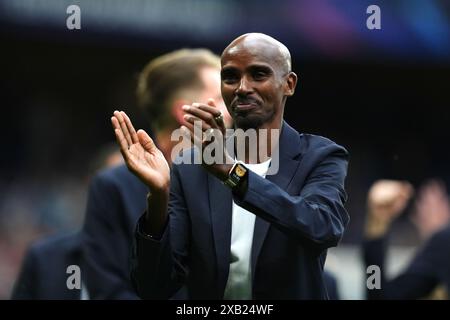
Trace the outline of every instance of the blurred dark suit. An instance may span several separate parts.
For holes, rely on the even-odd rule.
[[[444,285],[447,292],[450,292],[450,256],[449,252],[450,236],[450,224],[443,229],[435,233],[423,246],[418,252],[405,270],[395,278],[391,280],[386,280],[384,270],[385,249],[386,245],[386,237],[375,239],[365,241],[363,246],[364,260],[366,268],[371,265],[378,265],[381,269],[381,289],[367,289],[367,297],[369,300],[388,299],[418,299],[423,298],[430,294],[438,285]]]
[[[128,170],[124,164],[116,167],[102,171],[93,178],[90,185],[83,232],[84,250],[86,262],[86,270],[85,274],[91,299],[139,299],[131,286],[129,261],[130,249],[135,226],[139,217],[146,209],[146,197],[148,190],[144,184]]]
[[[14,287],[11,299],[53,299],[76,300],[81,299],[81,289],[73,289],[71,290],[67,288],[67,279],[71,274],[66,273],[67,267],[71,265],[79,265],[81,272],[81,279],[83,282],[83,265],[81,247],[81,238],[79,233],[72,233],[67,235],[58,235],[47,237],[34,243],[30,248],[25,256],[21,271]]]

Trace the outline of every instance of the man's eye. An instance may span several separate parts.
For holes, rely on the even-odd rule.
[[[229,75],[222,75],[222,81],[226,83],[232,83],[237,81],[238,79],[239,78],[235,75],[227,74]]]
[[[267,73],[262,71],[258,71],[253,74],[253,78],[257,80],[262,80],[266,78],[267,77]]]

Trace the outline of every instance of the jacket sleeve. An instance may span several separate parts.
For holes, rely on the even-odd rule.
[[[144,299],[170,299],[181,288],[185,281],[188,272],[190,233],[190,221],[185,202],[184,195],[179,179],[179,174],[177,166],[173,166],[171,174],[171,185],[170,198],[168,212],[168,220],[161,239],[154,239],[144,233],[142,228],[144,216],[140,218],[136,228],[131,260],[132,269],[131,274],[133,284],[140,297]]]
[[[344,206],[347,197],[344,188],[344,183],[347,171],[348,159],[348,154],[345,149],[335,144],[331,144],[321,150],[324,154],[317,158],[323,159],[317,162],[311,169],[298,195],[291,195],[274,183],[250,171],[248,177],[248,188],[242,196],[234,196],[236,203],[251,212],[266,220],[290,237],[305,244],[309,244],[322,249],[336,245],[343,235],[344,229],[348,222],[349,218]],[[298,170],[304,170],[300,162]]]
[[[83,242],[83,252],[86,263],[85,269],[86,283],[91,299],[136,299],[138,298],[132,287],[129,276],[130,272],[129,261],[131,243],[123,222],[124,216],[123,212],[124,208],[119,191],[113,182],[106,177],[99,174],[93,178],[89,188],[88,199],[85,216],[85,221],[82,232]]]

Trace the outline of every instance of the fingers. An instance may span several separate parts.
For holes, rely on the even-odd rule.
[[[129,159],[128,158],[128,151],[132,144],[140,142],[139,141],[138,137],[129,117],[127,116],[125,112],[114,111],[114,115],[111,119],[112,124],[115,132],[116,139],[120,147],[120,150],[125,160]]]
[[[215,104],[214,99],[209,99],[208,102],[208,106],[209,106],[213,107],[216,111],[215,110],[214,117],[215,121],[219,127],[219,128],[222,132],[223,135],[225,135],[226,129],[224,117],[224,114],[220,110]],[[218,110],[218,114],[217,112]]]
[[[136,137],[145,150],[146,151],[150,153],[152,153],[155,151],[156,147],[156,146],[153,141],[150,137],[144,130],[141,129],[137,131]]]
[[[123,117],[131,138],[132,143],[134,144],[139,142],[138,136],[135,129],[126,113],[122,111],[121,113]]]
[[[193,115],[187,114],[186,115],[185,113],[184,118],[188,124],[194,125],[197,121],[198,122],[201,124],[202,131],[208,130],[211,126],[201,118]]]
[[[369,192],[369,199],[379,204],[388,204],[395,201],[399,199],[406,200],[410,198],[413,193],[413,189],[412,185],[408,182],[404,181],[386,180],[379,180],[372,186]]]
[[[202,110],[201,108],[197,107],[187,106],[189,107],[184,110],[189,114],[186,115],[192,115],[204,121],[210,125],[214,125],[215,124],[214,119],[214,117],[210,112]]]
[[[209,127],[221,129],[224,125],[223,120],[223,116],[221,112],[215,105],[213,99],[209,99],[207,104],[194,103],[190,106],[186,105],[181,108],[189,115],[194,116],[203,121],[207,123]]]
[[[201,146],[202,144],[202,130],[194,130],[194,125],[190,123],[186,123],[186,125],[180,127],[180,130],[181,128],[183,134],[190,139],[193,144],[197,146]]]
[[[368,197],[368,208],[372,214],[387,221],[391,221],[404,211],[413,193],[413,187],[409,182],[392,180],[380,180],[374,183],[369,192]]]
[[[408,182],[406,181],[400,181],[395,183],[398,185],[396,185],[397,189],[396,193],[393,193],[394,199],[394,206],[398,211],[402,211],[406,207],[408,202],[412,196],[414,192],[413,186]]]
[[[407,181],[402,181],[401,184],[401,192],[404,198],[405,197],[407,199],[411,198],[413,196],[414,192],[414,188],[411,183],[410,183]]]
[[[133,144],[130,133],[129,131],[123,115],[123,112],[115,111],[114,111],[114,115],[117,119],[119,123],[122,133],[126,140],[129,146],[130,146]]]
[[[114,129],[116,139],[120,147],[121,152],[125,159],[126,159],[126,152],[128,151],[129,145],[126,139],[123,134],[121,127],[118,120],[114,115],[111,119],[112,124]]]

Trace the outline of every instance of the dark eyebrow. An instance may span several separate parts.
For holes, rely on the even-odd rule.
[[[252,65],[247,68],[251,71],[263,71],[268,73],[272,73],[273,71],[273,70],[270,66],[266,65],[261,65],[257,64],[259,65]]]
[[[273,72],[273,68],[269,65],[265,64],[252,64],[247,67],[248,70],[253,71],[258,70],[262,70],[268,72]],[[231,66],[224,66],[221,71],[221,73],[237,72],[239,70],[235,67]]]
[[[250,65],[249,68],[263,68],[272,69],[270,65],[268,64],[255,63],[255,64]]]
[[[221,73],[222,73],[237,71],[237,68],[230,66],[226,66],[221,69]]]

